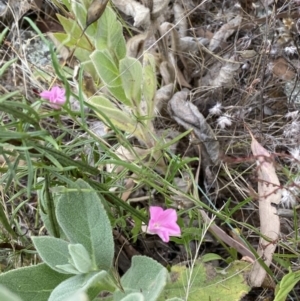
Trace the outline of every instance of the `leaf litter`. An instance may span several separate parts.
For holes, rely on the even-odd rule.
[[[298,181],[300,169],[296,150],[300,148],[300,120],[298,112],[300,104],[300,85],[297,73],[299,66],[299,1],[256,2],[252,1],[173,1],[122,1],[112,0],[113,4],[134,34],[127,38],[127,50],[130,55],[139,59],[147,51],[155,54],[159,87],[155,96],[156,132],[171,140],[184,131],[192,129],[188,141],[186,137],[173,146],[174,154],[186,157],[199,157],[200,167],[197,182],[201,189],[200,197],[204,203],[208,198],[216,208],[221,208],[230,198],[232,207],[238,206],[247,196],[251,199],[235,212],[234,219],[239,222],[247,222],[265,237],[261,238],[246,227],[242,229],[242,234],[257,252],[259,257],[269,266],[282,234],[291,236],[294,230],[277,215],[277,206],[296,205],[299,201]],[[28,68],[20,53],[11,51],[10,56],[19,58],[22,72],[7,71],[0,87],[4,92],[19,88],[32,102],[35,96],[21,86],[26,86],[40,89],[45,83],[33,76],[32,67]],[[24,6],[18,9],[14,16],[3,8],[0,16],[5,23],[20,21],[30,6],[31,1],[24,1]],[[253,286],[261,286],[266,275],[259,262],[255,261],[250,280]],[[26,56],[26,39],[21,41],[16,31],[12,30],[8,39],[12,49],[22,49],[14,46],[21,42]],[[48,1],[36,1],[35,10],[55,11]],[[136,190],[128,198],[145,197],[144,187]],[[160,254],[145,249],[138,250],[161,261]],[[174,263],[186,258],[186,252],[181,247],[181,253],[170,261]],[[133,154],[124,155],[126,149],[119,148],[125,161],[134,162]],[[93,1],[98,6],[100,15],[108,1]],[[137,145],[135,150],[141,157],[145,157],[142,145]],[[151,250],[155,250],[160,243],[151,237]],[[88,15],[87,25],[91,25],[98,16]],[[164,245],[165,250],[176,255],[175,247]],[[207,236],[203,243],[208,245],[213,240],[216,245],[218,241]],[[225,257],[226,252],[215,246],[211,251],[217,251]],[[53,26],[47,29],[50,33],[60,27],[48,22]],[[159,197],[153,201],[159,205],[164,203]],[[54,72],[49,68],[49,77],[55,79]],[[229,230],[226,225],[222,225],[223,232]],[[291,119],[286,116],[296,111]],[[193,139],[198,140],[194,144],[189,142]],[[172,206],[179,207],[175,200]],[[166,133],[168,128],[174,133]],[[174,190],[173,201],[177,197]],[[260,163],[256,168],[254,161]],[[96,120],[87,120],[91,124]],[[66,125],[71,121],[66,119]]]

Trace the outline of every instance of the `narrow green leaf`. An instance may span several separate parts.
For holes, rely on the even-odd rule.
[[[17,239],[17,235],[16,234],[12,228],[7,218],[3,208],[1,204],[0,206],[0,222],[1,224],[4,228],[13,238]]]
[[[57,219],[61,227],[69,239],[71,243],[80,243],[86,248],[94,265],[95,265],[100,269],[108,270],[111,268],[114,254],[114,246],[111,226],[107,215],[100,199],[97,194],[87,183],[80,179],[79,178],[74,184],[65,194],[61,195],[56,208]]]
[[[16,59],[13,59],[5,63],[0,69],[0,77],[2,77],[2,76],[7,69],[14,63],[18,60],[18,58],[14,58]]]
[[[107,199],[112,203],[121,208],[122,208],[127,211],[134,216],[142,221],[142,222],[146,223],[149,221],[148,220],[145,215],[141,214],[140,212],[118,197],[113,194],[109,193],[107,193],[106,196]],[[92,180],[88,180],[89,184],[96,190],[98,190],[102,191],[106,188],[100,183]]]
[[[67,155],[62,152],[63,151],[58,151],[48,147],[40,145],[36,145],[33,147],[43,155],[47,156],[48,154],[52,156],[63,166],[68,167],[73,166],[79,169],[80,171],[87,172],[94,175],[98,175],[99,173],[98,169],[91,166],[81,161],[78,161],[74,160]],[[1,132],[0,135],[1,137]]]
[[[6,93],[0,97],[0,103],[1,103],[7,100],[8,99],[9,99],[15,96],[20,95],[20,91],[17,90],[9,93]]]
[[[131,102],[131,108],[137,112],[139,112],[139,107],[141,99],[142,76],[142,67],[140,62],[136,58],[124,57],[120,62],[120,74],[124,91],[126,96]]]
[[[19,104],[19,108],[18,109],[14,107],[15,105],[15,103],[11,102],[12,103],[6,102],[0,102],[0,110],[4,112],[12,115],[16,118],[18,118],[23,121],[29,123],[33,125],[37,128],[39,128],[39,122],[38,124],[39,119],[34,119],[28,114],[24,113],[19,109],[22,105],[23,104]]]
[[[54,237],[59,238],[60,236],[60,229],[56,218],[55,211],[55,205],[54,200],[50,192],[50,183],[49,174],[47,173],[45,174],[44,187],[44,192],[45,192],[43,196],[45,213],[47,215],[49,224],[48,225],[51,230],[51,233]]]
[[[27,172],[28,170],[27,177],[27,198],[30,199],[32,192],[32,186],[34,178],[34,172],[33,168],[32,159],[28,150],[27,142],[24,140],[22,142],[24,149],[23,155],[24,154],[26,160]]]
[[[6,26],[5,29],[1,32],[0,37],[0,45],[2,43],[6,35],[9,30],[8,26],[7,28]]]
[[[50,268],[45,264],[41,264],[33,266],[12,270],[8,272],[0,274],[0,284],[3,285],[12,292],[14,293],[25,301],[47,301],[53,289],[63,281],[69,278],[71,276],[67,275],[58,273]]]
[[[57,264],[58,265],[68,264],[70,256],[68,247],[69,243],[61,239],[51,237],[47,236],[43,236],[39,237],[32,237],[32,240],[35,247],[43,261],[52,269],[60,273],[62,272],[61,269],[56,268]]]

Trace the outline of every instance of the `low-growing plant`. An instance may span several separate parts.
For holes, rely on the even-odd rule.
[[[143,300],[147,301],[164,300],[199,300],[199,297],[210,296],[223,297],[230,286],[230,294],[227,300],[237,300],[250,288],[245,281],[246,276],[243,272],[249,271],[251,267],[248,263],[236,261],[224,270],[216,270],[205,262],[213,260],[223,260],[220,256],[213,254],[207,254],[199,261],[194,260],[188,268],[184,265],[173,266],[170,276],[167,269],[151,258],[144,256],[133,256],[130,269],[120,278],[114,266],[114,243],[110,221],[103,205],[104,197],[97,193],[84,181],[80,179],[54,195],[55,213],[59,230],[59,237],[45,236],[32,237],[33,244],[43,263],[10,271],[0,275],[0,285],[6,287],[0,293],[0,297],[5,296],[12,301],[30,301],[35,300],[44,301],[105,300],[128,301]],[[52,234],[53,228],[49,227],[46,216],[42,215],[48,231]]]
[[[65,189],[61,194],[53,196],[57,199],[55,212],[61,236],[66,239],[48,236],[32,237],[33,244],[44,263],[10,271],[0,275],[0,284],[3,285],[25,301],[29,300],[50,301],[68,300],[75,295],[79,295],[84,292],[91,300],[95,300],[101,291],[112,292],[114,300],[156,300],[162,291],[167,281],[168,271],[158,263],[146,256],[137,256],[133,258],[132,266],[120,280],[113,265],[114,251],[113,236],[109,219],[101,202],[102,196],[97,194],[84,180],[77,180],[74,184]],[[52,229],[48,228],[51,234]]]
[[[58,15],[59,20],[64,28],[65,32],[53,34],[62,44],[68,46],[79,61],[84,70],[92,77],[97,93],[88,97],[91,93],[85,89],[85,95],[86,103],[94,109],[99,118],[110,126],[126,132],[128,137],[133,136],[137,138],[144,149],[135,148],[135,154],[143,158],[151,156],[156,166],[161,172],[165,173],[167,168],[165,164],[161,150],[164,146],[155,131],[153,124],[155,104],[154,99],[157,86],[156,77],[156,63],[153,55],[148,52],[143,53],[142,64],[138,59],[130,57],[126,54],[126,45],[121,24],[112,8],[108,4],[100,19],[86,28],[87,13],[92,1],[67,1],[63,2],[76,19],[68,18]],[[122,143],[125,148],[131,147]]]

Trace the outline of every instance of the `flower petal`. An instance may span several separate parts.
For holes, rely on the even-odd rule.
[[[161,214],[163,213],[163,209],[161,207],[155,206],[150,206],[150,210],[149,208],[150,214],[150,218],[156,220],[160,215]]]
[[[49,100],[51,107],[55,109],[60,109],[60,108],[66,101],[65,93],[65,89],[57,86],[55,86],[49,91],[44,91],[40,93],[40,96],[45,99]]]
[[[177,221],[177,215],[175,210],[173,209],[168,209],[164,211],[160,214],[159,219],[160,220],[161,220],[165,223],[173,223]]]
[[[49,91],[44,91],[40,93],[40,96],[45,99],[49,99],[49,97],[53,94]]]
[[[180,227],[176,224],[170,224],[162,226],[160,228],[161,231],[166,231],[168,232],[170,236],[179,236],[181,235],[181,231]]]
[[[151,206],[150,209],[150,219],[148,224],[147,233],[152,234],[157,234],[164,242],[168,242],[169,240],[169,236],[180,236],[181,232],[180,228],[176,222],[177,220],[177,215],[175,210],[173,209],[168,209],[164,210],[160,207],[156,206]]]
[[[161,241],[168,243],[170,239],[169,236],[170,236],[168,232],[164,231],[160,231],[160,232],[156,234],[163,240]]]

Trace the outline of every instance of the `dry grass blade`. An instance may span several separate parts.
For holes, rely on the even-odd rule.
[[[278,238],[280,230],[280,223],[278,215],[276,215],[276,207],[271,204],[279,204],[281,197],[281,191],[279,188],[280,185],[271,156],[267,150],[261,146],[251,133],[252,141],[251,147],[253,154],[257,157],[258,171],[258,184],[259,206],[260,227],[260,231],[263,236],[268,238],[268,240],[261,237],[259,242],[259,246],[257,251],[258,255],[262,258],[267,266],[270,266],[274,252],[276,248],[276,242]],[[266,271],[257,260],[254,264],[250,277],[250,282],[252,286],[257,287],[261,286],[266,276]]]

